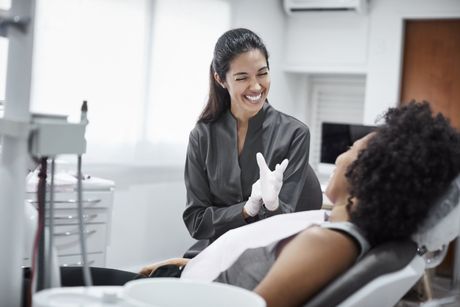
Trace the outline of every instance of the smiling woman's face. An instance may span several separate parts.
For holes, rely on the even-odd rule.
[[[270,86],[270,80],[269,69],[265,57],[259,49],[254,49],[247,52],[240,54],[231,61],[229,70],[226,75],[226,80],[221,82],[227,89],[231,98],[231,109],[232,113],[236,118],[245,119],[249,118],[258,113],[263,106],[268,94]]]
[[[366,148],[369,140],[375,133],[371,133],[356,141],[355,141],[351,147],[345,152],[338,156],[335,162],[336,167],[331,177],[325,193],[334,205],[340,202],[345,202],[345,204],[349,194],[349,185],[348,181],[345,176],[346,173],[351,163],[357,159],[359,153]]]

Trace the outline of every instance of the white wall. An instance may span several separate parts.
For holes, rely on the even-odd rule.
[[[403,18],[437,18],[460,17],[460,0],[370,0],[369,11],[364,15],[348,12],[306,12],[289,15],[280,12],[282,1],[243,0],[234,2],[235,24],[250,26],[259,33],[266,42],[270,51],[277,55],[272,57],[271,64],[277,70],[272,70],[273,79],[272,84],[274,91],[270,94],[272,103],[279,108],[292,114],[308,123],[308,115],[301,112],[308,112],[309,95],[305,76],[312,74],[367,74],[367,80],[363,123],[372,124],[376,118],[389,107],[397,105],[399,97],[400,70],[403,27]]]
[[[145,56],[145,91],[144,100],[132,97],[122,100],[145,115],[138,117],[131,116],[125,121],[118,120],[117,129],[101,129],[105,138],[99,142],[88,143],[88,148],[94,155],[87,155],[85,165],[87,173],[112,180],[116,183],[112,220],[111,242],[108,250],[107,266],[125,269],[137,268],[150,262],[181,256],[193,242],[182,220],[182,215],[186,202],[183,172],[188,136],[204,103],[207,94],[209,66],[215,41],[230,25],[230,4],[224,0],[136,0],[144,4],[144,8],[136,6],[144,14],[137,19],[145,18],[146,33],[136,33],[142,37],[146,36],[145,48],[129,45]],[[123,141],[120,137],[119,129],[124,131],[128,128],[142,127],[133,139]],[[125,57],[118,60],[129,66],[132,61]],[[142,96],[143,92],[135,89],[133,94]],[[132,0],[122,0],[123,4],[129,6]],[[113,109],[108,116],[106,105],[103,115],[111,117]],[[94,123],[105,124],[104,120],[97,121],[94,117]],[[111,135],[113,144],[106,144]],[[136,56],[137,62],[144,60]],[[133,75],[120,73],[125,77]],[[112,37],[117,38],[116,32]]]
[[[373,3],[370,14],[370,35],[368,40],[369,52],[367,74],[367,82],[364,121],[367,123],[372,123],[377,115],[381,114],[388,107],[397,105],[399,102],[403,40],[403,19],[409,19],[432,18],[460,18],[460,1],[456,0],[408,0],[404,1],[392,0],[373,1]]]
[[[285,56],[283,65],[295,71],[324,72],[359,71],[364,72],[367,58],[367,42],[369,17],[366,15],[359,15],[355,13],[345,12],[304,12],[290,15],[287,19],[286,44]]]
[[[147,263],[163,260],[169,258],[179,257],[193,244],[193,240],[187,231],[182,220],[182,213],[185,206],[185,188],[183,183],[179,181],[170,181],[164,180],[163,182],[138,185],[133,185],[125,189],[119,187],[115,195],[112,224],[118,227],[112,227],[110,244],[108,248],[107,267],[125,269],[138,268]]]
[[[175,257],[179,257],[195,242],[190,236],[182,220],[182,213],[185,207],[185,186],[183,180],[183,167],[139,167],[114,165],[96,166],[86,165],[85,173],[92,174],[115,181],[116,184],[112,216],[112,226],[110,236],[110,244],[107,251],[107,267],[129,270],[136,270],[148,263]]]
[[[296,102],[296,92],[292,91],[292,84],[296,82],[298,78],[295,76],[290,76],[284,73],[283,69],[284,49],[286,26],[286,20],[281,1],[277,0],[235,0],[230,2],[232,6],[232,28],[242,27],[250,29],[259,35],[266,45],[269,54],[269,58],[271,74],[271,87],[268,99],[273,106],[282,111],[290,114],[294,114],[298,105]]]
[[[399,94],[402,30],[402,18],[441,17],[460,17],[460,0],[371,0],[368,15],[356,15],[352,13],[304,13],[288,16],[283,12],[281,0],[229,0],[232,6],[232,27],[246,27],[258,33],[266,43],[270,56],[272,83],[269,100],[278,109],[292,115],[309,124],[309,79],[312,74],[367,74],[364,123],[373,123],[375,118],[388,107],[396,105]],[[182,168],[166,169],[128,169],[115,172],[106,168],[90,170],[90,173],[113,180],[117,183],[113,219],[112,240],[108,252],[108,265],[112,267],[133,268],[153,260],[180,256],[193,243],[182,221],[182,214],[185,204],[185,191]]]

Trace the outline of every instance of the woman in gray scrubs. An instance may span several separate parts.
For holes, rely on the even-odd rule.
[[[269,104],[267,98],[270,87],[270,74],[267,49],[261,39],[252,31],[240,28],[228,31],[219,38],[215,46],[214,55],[210,69],[210,85],[208,101],[196,125],[190,134],[185,169],[185,181],[187,193],[187,205],[182,217],[192,237],[199,240],[185,256],[192,257],[228,230],[277,214],[316,209],[320,209],[322,202],[322,194],[318,180],[308,163],[310,135],[308,127],[297,119],[282,113]],[[286,166],[285,158],[289,161],[286,170],[278,172],[278,196],[273,205],[263,204],[258,180],[260,175],[256,155],[259,151],[263,156],[269,169],[273,171],[278,163]]]

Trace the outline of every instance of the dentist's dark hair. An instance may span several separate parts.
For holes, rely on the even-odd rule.
[[[256,49],[260,51],[264,55],[267,62],[267,67],[269,67],[268,58],[268,53],[264,43],[258,35],[248,29],[238,28],[225,32],[217,41],[214,50],[212,62],[210,66],[209,79],[209,93],[207,103],[199,117],[198,122],[203,122],[208,123],[216,121],[230,106],[230,96],[227,89],[218,84],[214,77],[215,72],[223,82],[225,77],[230,67],[230,64],[234,58],[243,53]]]

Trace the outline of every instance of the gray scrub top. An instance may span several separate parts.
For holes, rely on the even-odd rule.
[[[193,238],[213,241],[228,230],[247,224],[242,215],[243,207],[251,194],[252,184],[259,179],[259,170],[256,160],[256,153],[261,152],[265,158],[270,169],[274,170],[275,166],[286,158],[290,161],[283,177],[283,185],[279,195],[279,208],[273,212],[262,208],[255,220],[265,218],[276,214],[319,209],[322,203],[322,196],[318,180],[308,163],[310,134],[307,126],[298,120],[278,111],[266,102],[262,109],[250,119],[244,146],[239,156],[237,146],[237,123],[229,109],[218,119],[211,123],[198,122],[190,134],[184,174],[187,194],[187,202],[183,217],[185,223]]]
[[[277,259],[276,248],[282,239],[267,246],[259,247],[248,249],[238,257],[238,259],[227,269],[220,274],[214,281],[233,285],[250,290],[253,290],[263,279],[267,274]],[[343,233],[353,239],[360,250],[357,261],[370,249],[370,244],[357,226],[349,222],[324,222],[318,226]]]

